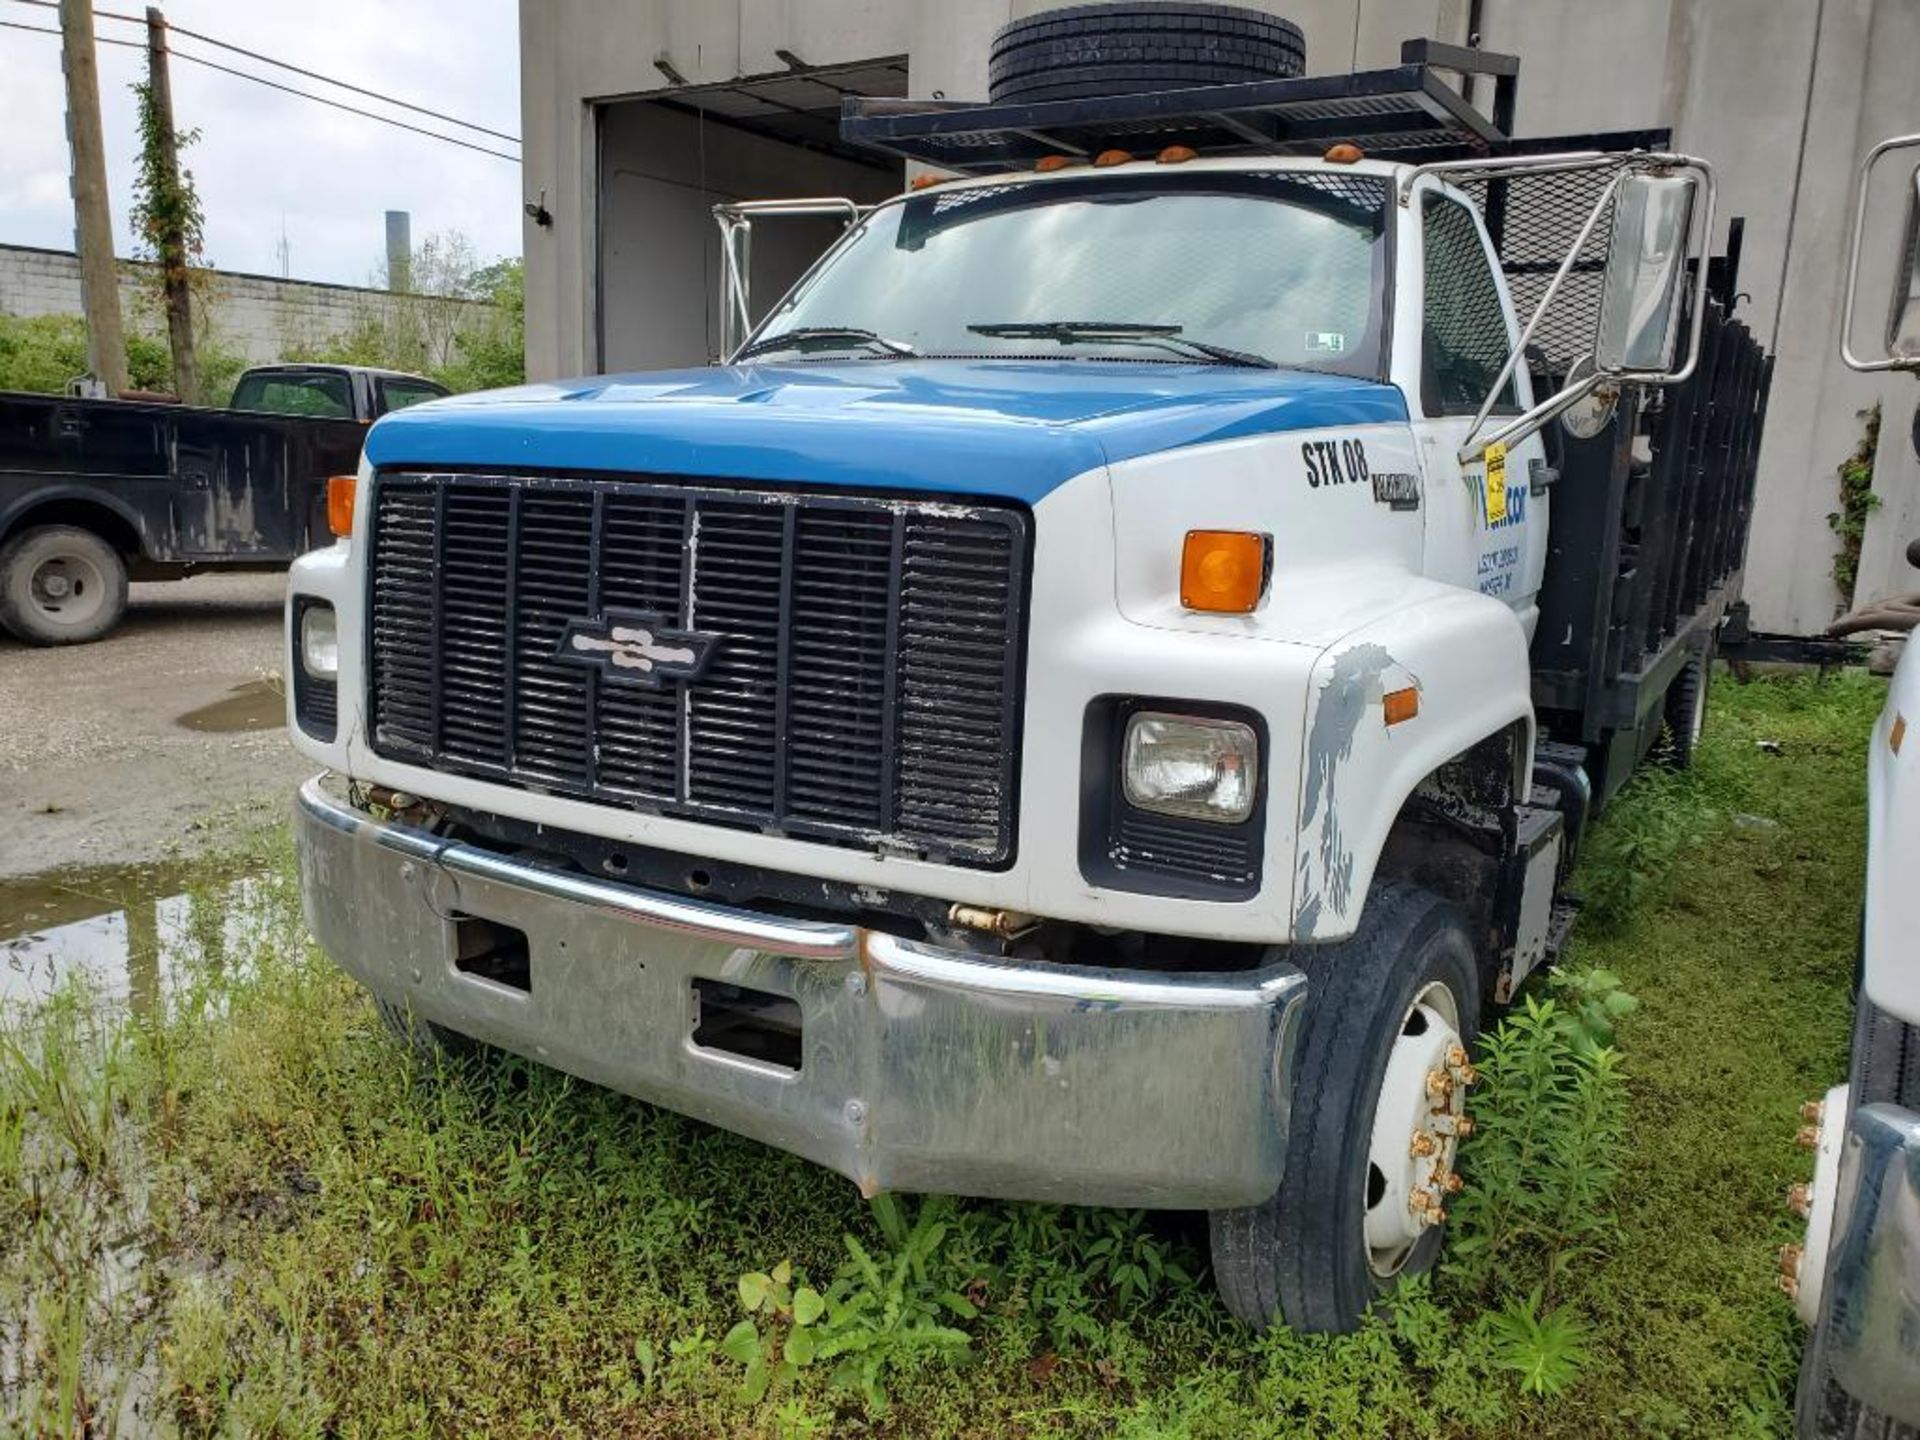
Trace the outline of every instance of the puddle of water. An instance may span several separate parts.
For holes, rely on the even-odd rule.
[[[229,733],[276,728],[284,725],[286,700],[276,682],[260,679],[237,685],[226,697],[176,717],[175,723],[189,730],[210,733]]]
[[[44,998],[75,973],[83,973],[94,988],[108,998],[128,1001],[135,1010],[150,1010],[190,964],[203,970],[220,968],[229,950],[238,953],[258,931],[263,909],[263,882],[256,875],[210,872],[203,866],[164,865],[78,868],[0,882],[0,937],[0,973],[0,1008]]]

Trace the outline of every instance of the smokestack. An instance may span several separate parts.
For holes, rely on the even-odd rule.
[[[388,210],[385,215],[388,285],[389,291],[406,292],[412,289],[411,271],[410,214],[403,210]]]

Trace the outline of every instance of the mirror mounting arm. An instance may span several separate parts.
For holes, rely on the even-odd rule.
[[[754,327],[751,311],[751,240],[754,217],[784,218],[839,217],[849,229],[871,208],[844,197],[809,197],[789,199],[725,202],[712,206],[721,239],[720,359],[727,363],[748,340]]]
[[[1623,167],[1610,178],[1549,284],[1537,302],[1531,315],[1479,408],[1460,446],[1461,463],[1474,448],[1476,438],[1485,426],[1496,399],[1509,382],[1539,326],[1609,204],[1614,197],[1627,170]],[[1544,406],[1536,405],[1532,411],[1502,429],[1488,444],[1502,443],[1509,432],[1515,431]],[[1560,411],[1554,410],[1539,419],[1543,424]],[[1569,405],[1577,395],[1566,400]]]

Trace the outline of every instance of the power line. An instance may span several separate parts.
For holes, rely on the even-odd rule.
[[[338,79],[169,22],[167,28],[171,33],[252,59],[354,93],[517,145],[519,137],[391,96],[383,92]],[[145,26],[144,17],[96,8],[96,17]],[[57,0],[15,0],[19,3],[46,8],[57,8]],[[101,40],[105,43],[128,44],[132,42]]]
[[[175,49],[170,51],[174,58],[353,114],[445,143],[518,164],[519,157],[328,98]],[[0,19],[0,27],[58,37],[60,30]],[[96,38],[99,44],[144,50],[144,43],[101,36]],[[44,4],[47,0],[26,0],[26,3]]]
[[[443,134],[287,85],[178,50],[170,50],[171,54],[176,58],[283,92],[450,144],[515,163],[520,163],[519,157],[455,137]]]

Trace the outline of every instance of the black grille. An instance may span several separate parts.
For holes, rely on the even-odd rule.
[[[1123,804],[1117,807],[1109,853],[1114,869],[1125,874],[1150,875],[1189,881],[1236,895],[1258,893],[1260,872],[1260,837],[1247,826],[1229,827],[1141,812]]]
[[[385,474],[375,484],[369,643],[373,749],[386,758],[628,808],[971,865],[999,864],[1011,856],[1027,523],[1022,510],[637,481]],[[634,611],[716,638],[700,675],[647,688],[560,655],[568,623]]]

